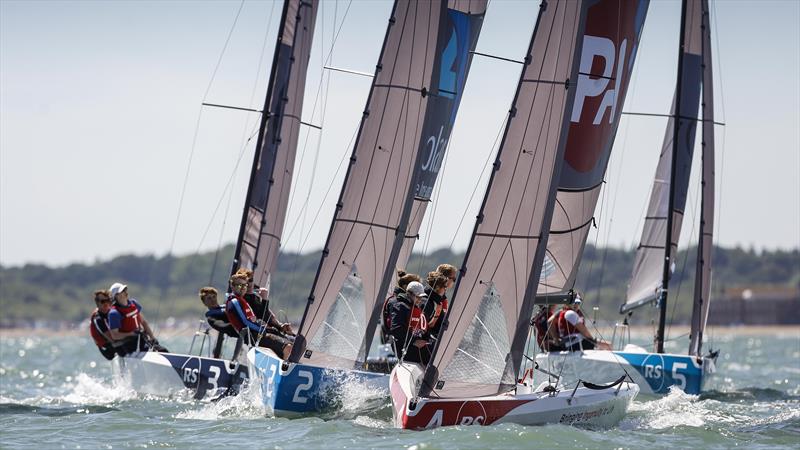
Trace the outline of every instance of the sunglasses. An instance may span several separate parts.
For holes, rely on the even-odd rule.
[[[247,287],[247,285],[246,283],[242,284],[240,283],[236,283],[232,285],[234,288],[238,288]]]
[[[103,298],[97,299],[96,297],[95,301],[102,304],[103,303],[111,303],[111,302],[110,298]]]

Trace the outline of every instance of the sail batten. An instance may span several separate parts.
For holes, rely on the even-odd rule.
[[[307,70],[312,44],[318,4],[318,0],[285,0],[273,62],[262,117],[237,245],[234,254],[232,272],[240,268],[253,269],[255,283],[264,286],[268,284],[270,274],[275,268],[286,216],[300,126]]]

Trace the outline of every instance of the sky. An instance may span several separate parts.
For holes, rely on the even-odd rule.
[[[0,1],[0,265],[92,263],[122,254],[187,254],[214,249],[236,239],[252,155],[257,114],[202,106],[206,102],[261,109],[282,4],[268,1]],[[712,1],[716,118],[726,125],[717,129],[718,224],[715,237],[717,245],[765,249],[800,248],[800,2],[793,0],[763,1]],[[302,133],[283,245],[286,250],[310,252],[323,246],[344,175],[342,160],[349,156],[371,78],[322,69],[323,64],[370,73],[374,70],[392,3],[327,0],[320,9],[305,96],[304,121],[322,126],[322,131],[307,127]],[[517,64],[475,56],[435,196],[417,250],[465,249],[487,180],[486,162],[492,160],[521,69]],[[667,121],[662,118],[623,116],[596,215],[600,227],[589,236],[589,243],[629,248],[636,245]],[[680,8],[678,0],[653,0],[650,7],[624,111],[668,114],[675,84]],[[519,60],[528,46],[538,7],[534,1],[490,1],[477,51]],[[695,169],[681,243],[686,246],[696,242],[699,170]]]

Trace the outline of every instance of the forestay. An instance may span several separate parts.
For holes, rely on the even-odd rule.
[[[687,199],[702,81],[703,43],[701,29],[702,21],[701,0],[691,0],[686,3],[683,51],[680,55],[678,82],[664,141],[660,155],[640,242],[636,254],[633,269],[625,303],[621,307],[622,313],[659,299],[664,280],[665,264],[669,265],[668,269],[670,274],[674,268],[672,261],[667,259],[666,246],[669,240],[670,255],[676,254]],[[671,220],[672,230],[668,240],[667,229]],[[672,170],[673,161],[675,165],[674,174]]]
[[[715,154],[713,81],[709,10],[708,0],[701,0],[702,14],[702,54],[703,100],[701,105],[702,111],[702,164],[701,185],[702,197],[697,260],[695,279],[694,300],[691,323],[689,355],[700,355],[704,329],[706,325],[709,311],[712,262],[712,251],[715,204]]]
[[[514,387],[537,287],[539,275],[544,254],[544,245],[555,199],[555,189],[561,164],[575,88],[587,3],[582,1],[542,2],[534,32],[490,180],[448,313],[447,328],[441,335],[425,375],[421,392],[422,396],[451,397],[491,395]]]
[[[575,101],[572,107],[563,165],[561,172],[545,258],[537,294],[557,293],[572,289],[590,228],[619,123],[649,2],[606,1],[591,7],[582,49]],[[589,74],[601,74],[595,78]]]
[[[285,0],[264,109],[262,117],[239,236],[234,256],[232,272],[241,267],[253,269],[256,284],[267,286],[270,272],[274,271],[284,225],[298,140],[308,64],[311,48],[318,4],[318,0]]]
[[[442,95],[450,99],[458,95],[458,77],[453,83],[444,78],[453,76],[446,64],[454,62],[453,56],[464,66],[469,60],[465,47],[456,47],[458,55],[453,55],[448,44],[452,35],[453,17],[444,1],[421,2],[398,0],[394,5],[382,51],[331,228],[291,358],[322,366],[347,368],[358,367],[366,358],[377,321],[377,316],[408,227],[416,186],[427,178],[418,170],[429,155],[421,151],[434,129],[444,127],[452,117],[441,117],[441,110],[451,109],[440,103]],[[457,11],[482,15],[485,10],[485,1],[453,1],[450,6]]]

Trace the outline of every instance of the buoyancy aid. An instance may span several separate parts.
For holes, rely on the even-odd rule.
[[[89,326],[90,330],[90,334],[95,343],[98,347],[102,348],[113,342],[108,334],[109,329],[106,317],[100,314],[96,308],[90,316],[90,322]]]
[[[227,300],[225,309],[228,320],[238,332],[245,328],[250,328],[257,332],[262,328],[256,324],[256,317],[247,301],[243,298],[235,295],[230,295]],[[245,317],[241,318],[236,310],[236,306],[234,304],[234,300],[236,300]]]
[[[119,329],[120,332],[127,332],[140,331],[141,329],[140,308],[137,302],[133,299],[129,299],[127,305],[123,306],[115,302],[113,307],[121,314],[121,321]]]
[[[426,317],[422,309],[416,306],[412,306],[411,317],[409,321],[409,328],[412,334],[416,331],[426,332],[428,327],[428,322]]]

